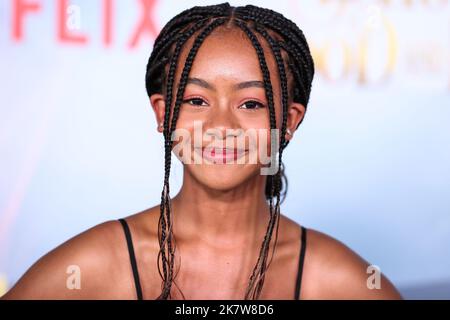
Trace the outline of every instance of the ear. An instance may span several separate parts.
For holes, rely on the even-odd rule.
[[[304,117],[306,110],[306,108],[300,103],[293,102],[289,105],[288,109],[287,122],[287,129],[291,130],[292,136],[287,133],[286,134],[286,140],[291,140],[293,137],[295,131],[298,127]]]
[[[155,112],[155,115],[157,123],[157,128],[158,132],[162,133],[163,131],[163,127],[165,111],[165,102],[164,97],[161,93],[156,93],[150,96],[150,102],[154,112]]]

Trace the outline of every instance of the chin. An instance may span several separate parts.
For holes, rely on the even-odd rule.
[[[189,175],[193,176],[197,181],[211,189],[221,191],[231,190],[237,187],[253,176],[260,174],[260,166],[256,165],[242,164],[199,164],[193,165],[185,165],[185,169]]]

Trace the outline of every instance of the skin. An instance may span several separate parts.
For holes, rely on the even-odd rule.
[[[183,182],[181,190],[172,200],[173,228],[176,240],[176,279],[172,289],[174,299],[182,298],[176,287],[181,288],[186,299],[242,299],[252,270],[259,254],[259,249],[267,227],[269,210],[264,194],[266,176],[260,175],[261,164],[228,165],[184,164]],[[93,227],[67,241],[38,260],[2,299],[136,299],[136,294],[123,229],[115,219]],[[203,129],[218,128],[223,131],[227,128],[269,128],[268,108],[251,109],[255,104],[246,102],[250,100],[266,104],[264,88],[254,87],[237,90],[233,87],[236,83],[253,80],[263,80],[254,48],[241,32],[232,29],[216,29],[205,41],[199,51],[189,75],[207,81],[215,90],[205,88],[193,83],[187,85],[184,98],[201,97],[202,103],[187,102],[182,105],[177,126],[191,132],[193,120],[201,121]],[[381,289],[368,289],[366,283],[369,275],[366,271],[369,263],[341,242],[319,231],[309,228],[301,294],[301,299],[401,299],[400,294],[385,276],[381,275]],[[280,218],[277,246],[271,261],[275,230],[269,255],[270,266],[267,270],[261,299],[294,299],[301,234],[300,225],[282,214]],[[157,232],[160,210],[159,205],[127,217],[133,239],[145,299],[154,299],[160,294],[161,282],[157,267],[157,256],[159,249]],[[280,86],[275,60],[263,41],[264,48],[273,86],[278,129],[281,123]],[[293,133],[306,112],[304,106],[289,100],[288,126]],[[66,288],[67,275],[66,270],[69,265],[79,265],[81,272],[81,290],[70,290]],[[163,94],[154,94],[149,98],[158,123],[163,123],[165,106]],[[177,70],[175,88],[181,73],[180,63]],[[180,61],[184,61],[188,51],[184,49]]]

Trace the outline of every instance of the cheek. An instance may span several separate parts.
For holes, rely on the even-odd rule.
[[[274,96],[275,102],[274,108],[275,116],[275,124],[276,128],[274,131],[274,135],[273,139],[276,144],[275,145],[277,151],[279,148],[279,144],[281,132],[281,127],[283,116],[283,112],[281,104],[281,101],[279,101]],[[266,143],[268,150],[270,156],[271,144],[271,135],[270,124],[269,122],[266,138]]]
[[[185,129],[191,131],[194,127],[194,123],[200,121],[203,125],[207,119],[207,113],[201,110],[192,110],[194,109],[185,110],[181,107],[178,117],[176,125],[177,130],[179,128]]]
[[[253,139],[251,143],[253,147],[257,149],[258,163],[261,163],[260,159],[261,155],[265,156],[270,157],[271,149],[271,138],[270,117],[270,113],[267,107],[267,111],[257,117],[247,117],[245,123],[244,131],[248,131],[255,130],[256,132]],[[276,128],[278,128],[274,131],[274,135],[275,143],[279,141],[281,132],[280,132],[282,116],[280,106],[275,105],[274,110],[275,108]],[[275,144],[276,149],[278,150],[279,146]]]
[[[182,112],[181,109],[176,123],[176,127],[174,132],[172,136],[172,154],[178,158],[183,164],[191,163],[193,157],[192,152],[195,135],[194,120],[202,122],[202,120],[197,116],[192,118],[188,113]]]

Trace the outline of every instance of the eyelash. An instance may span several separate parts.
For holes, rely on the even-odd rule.
[[[265,105],[262,103],[258,101],[254,100],[246,100],[242,105],[250,102],[258,105],[258,108],[254,108],[250,109],[244,108],[244,110],[255,110],[265,108]],[[181,102],[186,103],[188,103],[192,101],[193,100],[201,100],[204,102],[205,102],[203,98],[199,97],[191,97],[193,98],[186,99]],[[195,105],[190,104],[190,105],[195,106]]]

